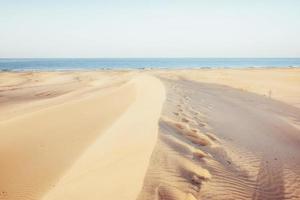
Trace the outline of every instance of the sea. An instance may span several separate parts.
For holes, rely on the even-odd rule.
[[[201,68],[274,68],[285,67],[289,68],[296,67],[300,67],[300,58],[0,58],[0,71],[54,71],[77,70],[101,70],[118,69],[122,70],[133,69],[177,69],[194,68],[192,69]]]

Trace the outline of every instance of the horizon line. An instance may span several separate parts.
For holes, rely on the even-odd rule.
[[[300,59],[300,57],[0,57],[0,59]]]

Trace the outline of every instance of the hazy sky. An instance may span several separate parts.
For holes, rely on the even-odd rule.
[[[0,0],[0,57],[300,57],[300,0],[179,0],[106,0]]]

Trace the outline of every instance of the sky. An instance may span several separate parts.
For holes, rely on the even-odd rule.
[[[100,57],[300,57],[300,0],[177,0],[72,0],[0,0],[0,58],[21,57],[41,58],[72,57],[79,58]]]

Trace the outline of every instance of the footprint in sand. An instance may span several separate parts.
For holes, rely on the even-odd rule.
[[[192,158],[195,160],[201,160],[206,157],[208,157],[208,155],[201,150],[196,148],[189,144],[171,135],[167,135],[163,137],[163,141],[170,147],[184,155],[188,155],[187,156]]]
[[[175,187],[169,186],[159,186],[156,190],[156,191],[158,198],[155,199],[162,200],[197,200],[193,194],[184,192],[180,190]]]
[[[201,160],[206,157],[207,157],[207,154],[202,151],[197,149],[196,151],[196,148],[193,152],[193,158],[197,160]]]
[[[180,170],[181,175],[195,185],[199,185],[200,184],[204,181],[209,181],[207,180],[211,179],[211,175],[208,170],[205,169],[191,161],[185,161],[181,163]]]
[[[8,197],[8,193],[5,191],[1,191],[0,194],[0,199],[6,199]]]
[[[204,127],[206,125],[203,123],[199,122],[197,123],[199,127]]]
[[[199,132],[199,130],[190,128],[190,127],[187,123],[179,122],[175,122],[172,120],[165,120],[165,121],[169,126],[174,128],[177,132],[191,142],[198,145],[202,146],[206,146],[211,144],[212,142],[209,138],[209,137]]]
[[[190,100],[190,97],[188,96],[184,96],[184,99],[189,100]]]
[[[170,184],[164,183],[160,184],[155,190],[156,200],[197,200],[196,196],[205,182],[211,180],[211,175],[209,171],[201,166],[200,163],[207,160],[211,159],[210,155],[201,150],[199,146],[204,146],[208,145],[213,142],[205,135],[195,128],[192,128],[188,123],[192,121],[187,117],[180,118],[180,122],[178,121],[163,117],[161,120],[163,126],[168,132],[168,134],[161,136],[162,141],[170,148],[177,153],[171,161],[176,177],[180,178],[186,184],[188,184],[188,187],[182,187],[181,183],[179,184],[175,181]]]
[[[219,139],[214,135],[210,133],[206,133],[204,134],[212,140],[215,141],[219,141]]]
[[[181,119],[181,121],[186,123],[190,122],[190,120],[184,117]]]

